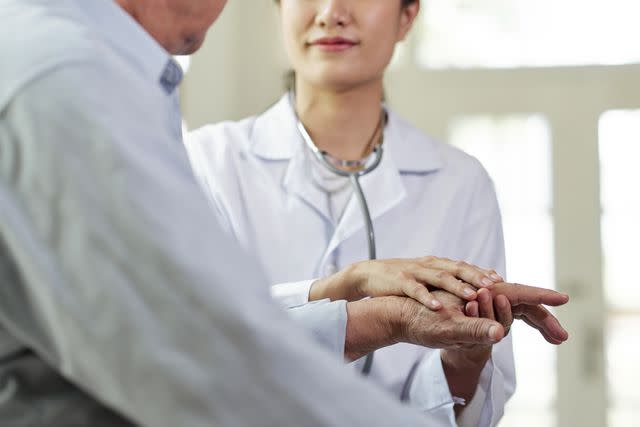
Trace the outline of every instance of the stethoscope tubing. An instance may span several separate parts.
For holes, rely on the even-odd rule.
[[[296,114],[297,122],[297,127],[305,142],[316,158],[322,164],[330,171],[336,175],[349,178],[355,194],[358,200],[363,216],[367,232],[367,240],[368,244],[369,260],[376,260],[376,252],[375,233],[368,204],[360,183],[360,177],[373,172],[381,163],[383,152],[382,144],[375,146],[373,151],[374,159],[371,164],[358,170],[349,171],[338,168],[328,159],[328,153],[322,151],[316,147],[306,129]],[[367,354],[361,373],[366,376],[370,374],[372,368],[374,352]],[[350,161],[342,162],[346,166],[351,166]]]

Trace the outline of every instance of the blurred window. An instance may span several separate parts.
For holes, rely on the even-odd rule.
[[[609,391],[609,426],[614,427],[632,426],[640,420],[640,395],[638,363],[640,359],[640,347],[636,341],[640,331],[640,297],[636,280],[630,272],[636,265],[640,240],[640,189],[640,168],[637,163],[640,158],[640,111],[609,111],[602,115],[599,126],[602,217],[602,234],[605,295],[609,309],[606,333],[606,348]]]
[[[640,1],[635,0],[430,0],[424,3],[417,53],[417,63],[427,68],[466,67],[488,67],[492,68],[591,65],[610,65],[640,62],[640,26],[638,22],[640,15]]]
[[[503,216],[507,261],[507,279],[550,288],[554,287],[554,268],[553,235],[551,209],[552,200],[551,187],[551,142],[549,126],[546,119],[540,115],[515,115],[511,116],[468,116],[454,120],[450,129],[450,142],[479,159],[494,180]],[[508,404],[504,421],[500,424],[524,427],[552,427],[555,422],[554,408],[556,397],[556,348],[547,344],[538,332],[517,321],[513,328],[514,347],[518,385],[517,393]]]

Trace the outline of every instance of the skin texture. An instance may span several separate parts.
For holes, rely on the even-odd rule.
[[[152,37],[170,53],[176,55],[185,55],[193,53],[199,49],[204,41],[208,29],[219,16],[226,4],[226,0],[115,0],[118,4],[138,22]]]
[[[348,359],[353,360],[382,347],[400,342],[404,342],[432,348],[455,349],[469,346],[482,345],[488,346],[504,338],[504,329],[501,324],[493,320],[466,316],[464,312],[464,301],[443,291],[436,291],[445,302],[442,309],[437,311],[430,310],[413,299],[393,296],[376,298],[348,303],[347,344],[345,348],[345,354]]]

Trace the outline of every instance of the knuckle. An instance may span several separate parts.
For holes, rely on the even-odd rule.
[[[433,256],[429,255],[431,256],[426,256],[421,259],[423,263],[427,264],[428,265],[432,264],[437,261],[437,257]]]
[[[436,279],[442,282],[447,280],[453,277],[449,272],[443,270],[439,270],[435,275]]]
[[[460,273],[461,273],[468,269],[470,265],[466,262],[462,260],[457,260],[454,265],[457,272]]]
[[[407,284],[406,289],[409,294],[412,295],[416,296],[422,294],[429,294],[429,293],[424,286],[420,285],[419,283],[413,282],[414,283]]]
[[[406,282],[409,281],[413,282],[413,278],[414,276],[410,272],[405,270],[402,270],[397,272],[397,279],[402,282]]]

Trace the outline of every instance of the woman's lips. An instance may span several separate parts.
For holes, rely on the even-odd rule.
[[[343,38],[321,38],[323,39],[318,39],[310,43],[312,46],[316,47],[320,50],[326,52],[339,52],[347,50],[357,45],[357,43],[351,40]]]

